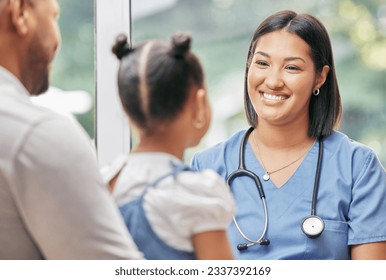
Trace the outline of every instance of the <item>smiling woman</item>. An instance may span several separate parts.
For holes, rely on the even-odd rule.
[[[252,105],[254,111],[259,117],[259,124],[264,125],[262,122],[274,123],[278,125],[283,125],[294,122],[297,126],[293,129],[298,130],[304,127],[308,127],[309,109],[311,97],[311,92],[319,90],[324,83],[328,74],[330,67],[326,65],[316,71],[309,45],[299,37],[285,30],[280,30],[266,34],[259,39],[255,48],[255,52],[251,59],[247,78],[248,96],[247,103]],[[310,135],[318,136],[322,133],[314,131],[308,131]]]
[[[222,143],[196,154],[192,164],[198,171],[207,168],[213,169],[228,180],[237,204],[237,212],[228,232],[236,256],[240,259],[386,259],[386,219],[384,213],[386,209],[386,172],[370,147],[351,140],[344,134],[335,130],[339,124],[341,113],[341,101],[336,77],[331,45],[327,31],[319,20],[311,15],[285,10],[269,16],[256,29],[249,48],[245,74],[244,101],[247,119],[251,127],[247,132],[240,131]],[[265,210],[256,208],[259,193]],[[237,165],[244,170],[237,177],[233,176]],[[258,240],[250,239],[259,231],[264,233]],[[252,177],[256,185],[249,182]],[[252,247],[257,244],[266,245]]]

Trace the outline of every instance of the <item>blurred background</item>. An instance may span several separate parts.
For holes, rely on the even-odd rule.
[[[94,77],[94,5],[93,0],[74,1],[68,0],[59,0],[60,12],[59,24],[62,37],[62,44],[54,61],[51,78],[51,83],[52,87],[48,90],[47,95],[40,96],[33,101],[39,104],[54,108],[54,110],[64,114],[72,114],[82,125],[90,136],[94,138],[94,92],[95,94]]]
[[[248,126],[243,113],[243,86],[245,62],[251,38],[256,28],[263,19],[274,12],[285,9],[290,9],[300,13],[305,12],[313,14],[323,22],[331,36],[338,80],[343,104],[343,122],[340,130],[353,139],[364,143],[374,149],[384,166],[386,166],[386,4],[384,0],[315,0],[309,1],[295,0],[131,0],[131,12],[132,16],[131,37],[133,45],[151,38],[169,39],[171,34],[178,30],[191,32],[193,39],[193,49],[202,61],[206,75],[208,89],[213,111],[213,118],[210,130],[198,147],[189,150],[185,159],[187,163],[195,151],[214,144],[225,139],[237,131]],[[94,15],[93,0],[76,1],[60,0],[61,10],[60,24],[63,40],[61,49],[55,61],[51,81],[52,86],[62,89],[64,95],[74,91],[87,92],[93,101],[95,89],[94,66],[94,31],[93,27]],[[81,112],[69,109],[93,139],[94,133],[94,106],[92,103]],[[83,101],[74,98],[73,104]]]

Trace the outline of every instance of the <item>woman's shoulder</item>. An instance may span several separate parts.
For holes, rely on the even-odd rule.
[[[197,152],[198,155],[204,154],[217,153],[235,145],[235,143],[239,143],[241,140],[241,139],[245,132],[245,130],[241,130],[234,133],[234,134],[225,140],[218,143],[212,146]]]
[[[352,139],[347,135],[342,132],[338,131],[333,131],[329,136],[325,137],[324,142],[326,146],[326,147],[330,148],[332,152],[336,153],[338,151],[342,151],[352,156],[367,156],[371,154],[374,154],[374,151],[368,146],[362,143]]]
[[[375,170],[380,173],[384,172],[382,165],[373,149],[366,145],[360,142],[354,140],[350,138],[345,134],[341,132],[335,131],[333,133],[324,139],[324,146],[325,156],[328,161],[329,159],[331,164],[334,161],[349,166],[352,173],[353,178],[355,179],[366,173],[366,170],[371,169]]]
[[[199,170],[207,168],[212,168],[218,164],[224,163],[224,158],[230,158],[232,154],[238,153],[241,140],[246,130],[240,130],[235,133],[227,139],[203,150],[196,152],[193,158],[192,163],[193,168]]]

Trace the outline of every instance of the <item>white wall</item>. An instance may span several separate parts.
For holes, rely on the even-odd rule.
[[[117,156],[122,153],[128,152],[130,148],[130,130],[127,121],[120,104],[117,87],[117,79],[118,61],[111,51],[112,45],[114,44],[116,36],[121,33],[125,33],[130,38],[130,0],[94,0],[95,14],[95,62],[96,92],[95,139],[99,164],[103,166],[107,164]]]

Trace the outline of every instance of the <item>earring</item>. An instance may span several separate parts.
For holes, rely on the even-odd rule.
[[[314,97],[315,96],[318,96],[320,93],[320,89],[315,89],[313,92]]]

